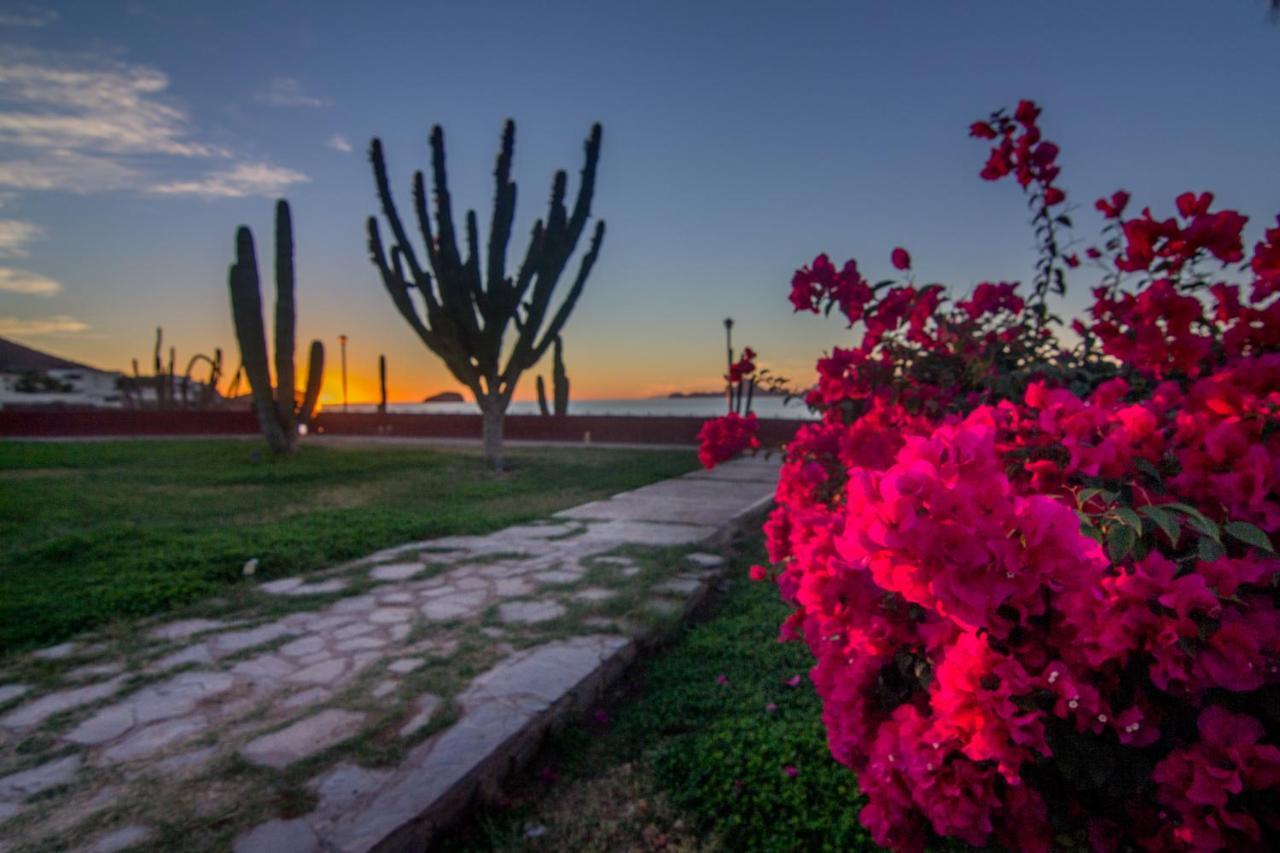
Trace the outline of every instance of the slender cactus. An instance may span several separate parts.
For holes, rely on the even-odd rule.
[[[387,415],[387,387],[386,380],[387,376],[385,355],[379,355],[379,376],[380,394],[379,415]]]
[[[367,219],[368,251],[396,308],[432,352],[442,359],[451,373],[473,393],[483,413],[485,454],[495,469],[502,470],[502,421],[521,374],[539,361],[560,334],[580,296],[600,250],[606,227],[598,220],[568,291],[552,311],[552,298],[589,219],[602,133],[597,123],[585,142],[585,159],[573,209],[566,207],[567,175],[563,170],[554,175],[548,215],[534,224],[528,246],[515,274],[508,274],[507,253],[515,213],[516,185],[510,178],[515,132],[514,122],[506,122],[495,169],[495,196],[483,274],[476,214],[470,210],[465,217],[465,259],[459,248],[447,179],[443,131],[436,125],[430,136],[435,215],[429,213],[424,174],[414,173],[413,204],[425,252],[425,264],[421,263],[392,198],[381,140],[371,142],[370,157],[382,212],[391,233],[391,244],[385,246],[376,216]],[[503,359],[504,336],[513,322],[516,330],[510,351]],[[410,291],[416,290],[423,304],[420,309]]]
[[[548,417],[552,415],[548,407],[546,393],[545,383],[542,375],[537,375],[536,380],[537,400],[541,416]]]
[[[554,412],[556,416],[564,416],[568,414],[569,398],[569,381],[563,361],[563,347],[561,339],[558,335],[555,340],[553,352],[553,377],[554,399]]]
[[[276,454],[286,454],[294,451],[299,425],[308,424],[318,399],[324,364],[323,345],[318,340],[311,343],[306,387],[301,406],[297,402],[294,370],[295,316],[292,225],[288,203],[281,198],[276,207],[276,314],[275,318],[277,383],[273,388],[267,350],[257,263],[252,233],[246,226],[241,226],[236,233],[236,260],[229,270],[229,285],[233,318],[245,373],[252,392],[255,411],[268,446]]]

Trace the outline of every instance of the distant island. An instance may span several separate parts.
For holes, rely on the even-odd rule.
[[[465,403],[465,399],[460,393],[454,392],[443,392],[424,398],[423,403]]]

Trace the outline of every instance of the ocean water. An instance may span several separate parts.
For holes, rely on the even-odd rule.
[[[675,398],[571,400],[569,410],[570,415],[617,415],[691,417],[712,417],[726,413],[726,401],[722,398],[699,397],[695,398]],[[806,419],[814,417],[799,399],[784,404],[784,397],[763,397],[753,400],[752,410],[761,418]],[[387,407],[391,413],[441,414],[479,414],[479,408],[472,402],[457,403],[425,403],[413,404],[391,403]],[[509,406],[508,414],[539,414],[537,403],[516,401]],[[376,412],[376,405],[352,404],[347,409],[352,412]],[[332,412],[341,412],[341,404],[325,407]]]

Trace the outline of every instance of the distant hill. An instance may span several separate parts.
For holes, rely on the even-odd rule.
[[[464,396],[456,392],[442,392],[437,394],[426,397],[423,401],[425,403],[460,403],[465,402]]]
[[[0,373],[24,374],[29,373],[43,373],[50,370],[86,370],[101,373],[109,372],[65,359],[28,347],[0,337]]]

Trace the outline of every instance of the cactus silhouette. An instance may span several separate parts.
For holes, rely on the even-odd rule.
[[[379,355],[379,375],[380,395],[379,414],[384,415],[387,413],[387,389],[386,380],[387,376],[385,355]]]
[[[229,271],[229,285],[233,318],[245,373],[251,389],[255,411],[268,446],[276,454],[289,454],[295,449],[299,425],[308,424],[318,399],[324,364],[324,348],[319,340],[311,342],[306,388],[301,404],[297,403],[294,368],[295,310],[292,224],[288,203],[282,199],[277,202],[275,223],[276,277],[275,351],[276,385],[272,385],[263,318],[261,292],[253,237],[249,227],[241,226],[236,233],[236,259]]]
[[[435,208],[433,225],[422,172],[414,173],[413,201],[430,271],[421,264],[400,217],[391,194],[381,140],[371,142],[370,157],[382,210],[393,239],[388,249],[384,245],[376,216],[367,221],[369,255],[397,309],[431,351],[441,358],[455,378],[472,391],[483,414],[484,451],[494,469],[502,470],[502,437],[504,416],[521,374],[539,361],[559,335],[574,308],[599,253],[605,230],[603,221],[597,221],[588,248],[567,293],[552,312],[552,297],[590,216],[602,130],[597,123],[585,142],[585,160],[573,209],[566,208],[567,175],[563,170],[555,173],[547,218],[536,222],[522,262],[513,275],[508,275],[506,256],[515,213],[516,185],[510,178],[515,132],[514,122],[506,122],[495,170],[496,193],[483,274],[476,214],[469,210],[465,219],[466,257],[459,250],[447,180],[443,131],[437,125],[430,134]],[[504,336],[513,322],[516,330],[508,356],[503,360]],[[420,310],[410,292],[416,289],[424,305]]]
[[[563,361],[563,347],[561,338],[557,337],[554,342],[553,353],[553,375],[554,415],[563,416],[568,414],[569,396],[569,381]]]

